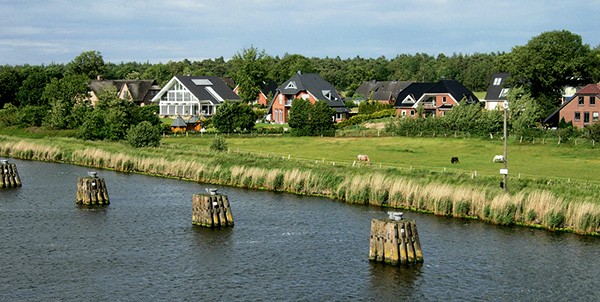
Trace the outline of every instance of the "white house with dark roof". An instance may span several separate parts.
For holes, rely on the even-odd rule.
[[[239,97],[221,78],[214,76],[174,76],[151,101],[159,106],[159,115],[164,116],[191,116],[195,115],[212,116],[216,111],[217,107],[227,100],[232,101],[240,101]]]

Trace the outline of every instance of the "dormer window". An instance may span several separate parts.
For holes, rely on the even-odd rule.
[[[322,92],[323,96],[329,100],[331,100],[331,90],[322,90]]]
[[[495,78],[493,84],[495,86],[497,86],[501,84],[502,78],[498,77],[499,78]]]
[[[506,97],[507,94],[509,90],[508,88],[503,88],[500,93],[499,97],[501,98]]]
[[[290,81],[286,87],[284,88],[287,89],[297,89],[297,87],[294,81]]]

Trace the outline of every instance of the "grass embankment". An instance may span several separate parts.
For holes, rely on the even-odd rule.
[[[301,138],[279,137],[229,138],[230,153],[215,153],[208,150],[208,145],[213,136],[165,138],[160,148],[133,149],[123,144],[103,142],[85,142],[70,138],[47,138],[35,139],[0,136],[0,155],[26,159],[64,162],[126,172],[137,172],[235,186],[331,197],[352,203],[411,209],[449,216],[477,218],[499,224],[522,224],[552,229],[561,228],[584,234],[597,234],[600,229],[599,176],[591,168],[597,164],[599,150],[574,146],[523,145],[512,143],[509,150],[510,169],[509,188],[512,194],[505,194],[499,187],[500,176],[497,172],[502,165],[490,163],[493,155],[502,153],[502,142],[472,139],[380,138]],[[367,166],[352,167],[357,153],[367,153],[374,164]],[[450,156],[458,156],[461,164],[450,165]]]

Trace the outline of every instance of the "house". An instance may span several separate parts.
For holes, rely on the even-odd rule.
[[[302,99],[309,100],[313,105],[318,101],[325,101],[331,108],[335,110],[335,116],[331,117],[336,121],[340,121],[347,118],[349,111],[345,105],[341,97],[333,85],[326,81],[317,74],[313,73],[306,74],[298,73],[278,87],[267,111],[267,119],[276,123],[283,124],[288,122],[288,114],[294,99]]]
[[[455,80],[442,80],[436,83],[423,83],[417,82],[411,84],[400,92],[396,98],[395,106],[397,116],[417,116],[417,107],[422,106],[424,116],[433,116],[437,117],[444,116],[447,111],[452,109],[453,106],[457,106],[463,100],[470,104],[475,103],[479,103],[478,99],[471,91]]]
[[[485,106],[486,110],[497,110],[504,107],[504,101],[506,101],[506,96],[509,90],[506,82],[510,75],[509,73],[493,73],[490,84],[487,89],[485,97]]]
[[[227,100],[234,101],[240,101],[239,97],[221,78],[214,76],[174,76],[158,93],[151,101],[159,106],[159,116],[191,116],[195,115],[212,116],[216,111],[217,107]]]
[[[90,102],[94,107],[98,101],[98,95],[103,91],[110,87],[115,87],[119,98],[132,101],[137,105],[142,106],[150,104],[152,99],[161,89],[155,80],[103,80],[99,78],[91,81],[89,85],[90,91]]]
[[[394,104],[399,93],[408,86],[414,82],[410,81],[376,81],[375,80],[371,81],[365,82],[355,90],[355,95],[364,97],[365,100],[373,100],[385,104]]]
[[[276,83],[272,81],[267,82],[263,82],[261,86],[261,90],[256,100],[251,103],[256,104],[258,104],[263,106],[266,107],[269,105],[269,101],[275,93],[277,89],[277,85]],[[240,90],[239,85],[234,88],[234,92],[239,95]]]
[[[600,83],[596,84],[590,84],[585,86],[578,91],[567,101],[547,118],[544,120],[544,124],[554,127],[558,126],[558,123],[564,118],[565,122],[569,123],[570,121],[576,128],[582,128],[587,125],[598,121],[600,109]]]
[[[186,123],[181,116],[177,116],[175,120],[172,123],[170,127],[173,133],[184,132],[188,131],[187,130],[187,125]]]

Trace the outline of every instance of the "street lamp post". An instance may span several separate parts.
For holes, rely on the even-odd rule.
[[[507,100],[506,99],[503,103],[504,109],[504,115],[503,113],[504,119],[504,124],[503,128],[504,136],[504,150],[503,154],[504,160],[504,168],[501,172],[503,175],[503,189],[506,193],[507,189],[507,177],[508,173],[507,164],[507,112],[509,108],[509,105]]]

